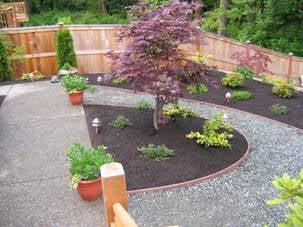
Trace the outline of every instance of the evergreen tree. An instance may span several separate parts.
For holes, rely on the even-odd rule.
[[[12,71],[8,55],[8,51],[4,40],[0,38],[0,81],[8,80],[12,79]]]

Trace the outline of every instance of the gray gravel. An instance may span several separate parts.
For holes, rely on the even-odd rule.
[[[144,193],[130,196],[130,211],[140,226],[166,226],[170,225],[187,226],[263,226],[265,223],[275,227],[285,212],[285,208],[268,208],[264,201],[275,196],[277,192],[273,188],[271,184],[272,178],[276,175],[281,175],[286,172],[293,176],[297,175],[303,164],[302,150],[303,146],[303,134],[301,130],[297,130],[253,115],[232,110],[224,110],[228,117],[227,121],[247,137],[252,146],[251,152],[247,160],[238,169],[221,177],[184,188],[152,193]],[[138,101],[143,99],[152,101],[152,97],[148,95],[128,93],[123,90],[105,87],[100,87],[96,93],[86,95],[85,102],[89,104],[101,104],[131,106],[135,106]],[[209,118],[222,109],[213,107],[193,101],[182,100],[181,103],[191,107],[200,113],[202,117]]]

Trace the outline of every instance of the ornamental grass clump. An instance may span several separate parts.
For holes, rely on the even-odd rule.
[[[233,129],[229,123],[223,121],[223,113],[218,113],[215,117],[211,119],[206,121],[203,127],[203,132],[197,131],[198,132],[193,132],[193,131],[186,135],[186,138],[191,139],[195,139],[197,143],[204,146],[205,148],[212,147],[231,148],[232,146],[230,143],[230,139],[234,137],[232,133]]]
[[[147,110],[152,109],[152,107],[151,103],[146,100],[141,100],[136,104],[136,108],[140,110]]]
[[[242,87],[244,84],[244,80],[245,82],[244,76],[239,73],[231,72],[233,73],[228,73],[227,75],[223,77],[221,81],[224,86],[233,88]]]
[[[247,80],[252,79],[255,74],[255,72],[253,70],[246,66],[236,66],[238,67],[234,68],[233,72],[240,73],[243,77],[244,75],[244,79]]]
[[[139,152],[145,156],[152,158],[153,158],[157,161],[167,160],[168,159],[175,154],[174,151],[175,150],[169,149],[164,145],[165,144],[159,145],[150,144],[146,147],[144,147],[138,148],[138,152]]]
[[[132,126],[132,124],[129,120],[129,119],[122,115],[119,115],[115,120],[110,123],[110,127],[111,125],[112,127],[122,129],[126,127]]]
[[[71,183],[73,188],[76,189],[81,180],[94,180],[100,177],[100,167],[105,164],[109,163],[114,162],[114,160],[111,155],[106,153],[106,146],[101,145],[96,148],[91,148],[85,147],[79,143],[77,141],[68,151],[67,155],[70,165]]]
[[[231,95],[232,95],[232,99],[238,101],[243,101],[251,99],[252,95],[250,92],[246,91],[233,91]]]
[[[201,83],[197,83],[199,84],[192,84],[187,86],[187,88],[186,88],[188,92],[192,95],[198,95],[203,94],[207,92],[208,92],[208,88],[205,84]]]
[[[274,86],[273,85],[272,91],[274,94],[281,98],[291,98],[296,95],[297,92],[295,88],[291,83],[286,82],[282,82],[280,83],[279,83]]]
[[[274,104],[276,105],[272,105],[270,109],[270,110],[273,115],[280,115],[287,114],[288,112],[288,108],[286,106],[278,104]]]
[[[198,63],[189,58],[186,54],[179,46],[183,44],[195,44],[197,35],[204,36],[199,28],[194,27],[191,20],[194,12],[197,6],[195,2],[190,3],[174,0],[167,4],[151,9],[142,3],[133,7],[132,14],[135,19],[130,25],[123,28],[119,35],[120,40],[125,39],[130,40],[124,52],[119,54],[113,52],[108,55],[112,59],[111,69],[111,73],[106,75],[107,80],[117,77],[131,81],[134,90],[148,92],[154,96],[155,100],[155,107],[153,119],[154,128],[158,130],[161,122],[163,109],[165,105],[177,102],[180,95],[180,87],[182,80],[182,76],[189,72],[193,72],[187,79],[188,84],[194,83],[198,80],[207,81],[211,83],[207,76],[208,69],[205,64]]]

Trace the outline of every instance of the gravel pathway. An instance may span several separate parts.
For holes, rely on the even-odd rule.
[[[297,175],[302,166],[303,158],[301,154],[303,146],[303,132],[299,130],[246,113],[230,110],[224,110],[230,123],[247,137],[252,146],[252,150],[247,160],[239,168],[232,172],[216,179],[210,180],[188,187],[152,193],[143,193],[130,196],[130,211],[140,226],[169,226],[173,225],[182,226],[212,226],[262,226],[266,224],[274,227],[286,210],[282,208],[270,208],[265,205],[264,200],[274,197],[276,193],[271,184],[272,178],[276,175],[282,175],[285,171],[292,175]],[[86,94],[85,100],[86,104],[100,104],[130,106],[135,106],[140,99],[153,100],[149,95],[136,94],[120,89],[101,87],[95,94]],[[222,109],[194,101],[182,100],[181,103],[191,107],[200,113],[202,117],[209,118]]]

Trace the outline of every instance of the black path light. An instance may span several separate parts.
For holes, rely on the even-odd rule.
[[[95,130],[96,134],[100,133],[99,132],[99,128],[101,127],[101,120],[99,118],[95,118],[92,122],[92,126],[95,127],[96,132]]]

